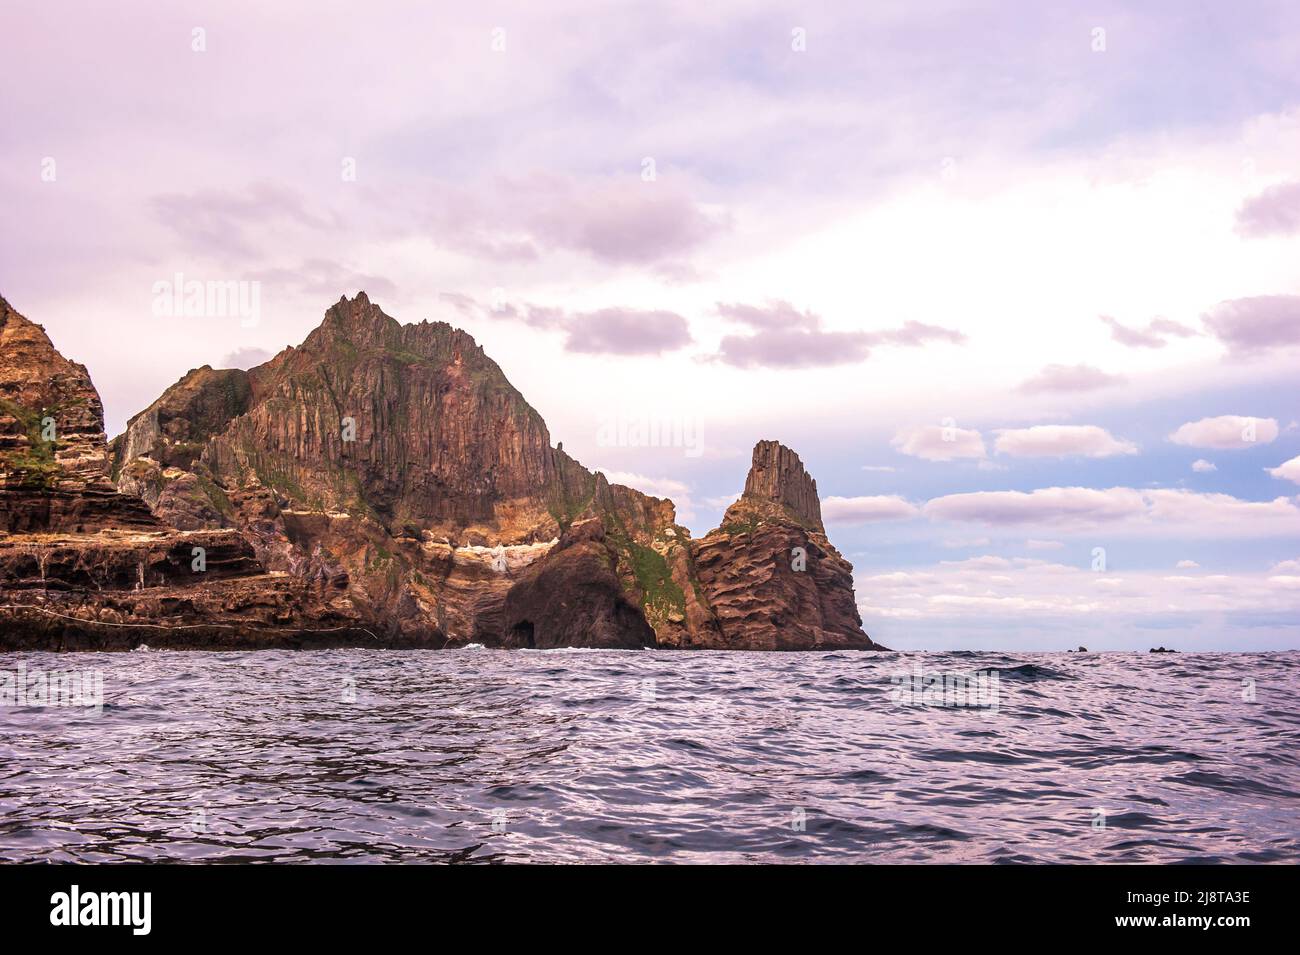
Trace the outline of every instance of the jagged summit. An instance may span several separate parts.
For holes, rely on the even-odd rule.
[[[194,368],[132,420],[113,444],[112,486],[106,481],[102,413],[85,370],[59,357],[40,330],[3,314],[6,345],[0,363],[22,372],[11,379],[35,387],[54,375],[83,386],[80,403],[59,406],[60,429],[74,421],[70,410],[88,410],[100,484],[97,497],[75,487],[59,524],[88,526],[89,504],[103,498],[96,526],[111,535],[129,522],[121,503],[132,502],[164,537],[222,531],[223,552],[242,567],[238,619],[320,620],[320,614],[339,614],[342,628],[392,645],[627,646],[733,649],[871,649],[855,609],[850,567],[825,539],[815,485],[792,450],[772,440],[758,443],[744,494],[719,529],[698,542],[677,522],[673,503],[609,481],[552,444],[546,423],[468,333],[444,322],[400,323],[362,293],[336,301],[302,343],[249,370]],[[45,454],[27,435],[44,398],[29,395],[20,419],[0,420],[14,438]],[[25,493],[21,529],[36,531],[56,524],[41,512],[51,492]],[[174,598],[159,591],[135,604],[144,626]],[[96,611],[132,582],[119,576],[86,606]],[[70,562],[91,560],[99,540],[68,552]],[[189,578],[170,574],[167,585],[189,586]],[[260,633],[250,644],[269,645],[275,639]],[[211,613],[227,612],[212,593]],[[261,569],[280,582],[269,590]]]
[[[840,555],[827,538],[822,521],[816,484],[794,451],[775,440],[757,442],[743,495],[728,508],[721,525],[696,544],[695,557],[701,587],[725,637],[752,648],[779,650],[810,649],[883,649],[864,633],[856,603],[851,564]]]
[[[776,441],[763,440],[756,443],[742,498],[758,502],[771,502],[790,510],[799,521],[824,534],[816,482],[806,471],[797,453]]]

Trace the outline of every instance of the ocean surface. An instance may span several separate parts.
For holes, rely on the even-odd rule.
[[[0,708],[0,861],[437,862],[570,862],[787,863],[1296,862],[1300,855],[1300,654],[707,653],[644,651],[496,651],[473,648],[458,651],[156,652],[113,654],[0,654],[12,699]],[[41,675],[70,670],[102,683],[103,709],[42,705]]]

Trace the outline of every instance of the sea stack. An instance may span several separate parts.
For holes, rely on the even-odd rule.
[[[787,650],[882,649],[864,633],[853,590],[852,567],[829,542],[822,521],[816,485],[795,452],[776,441],[760,441],[755,447],[744,493],[727,511],[720,526],[696,545],[695,561],[703,591],[721,626],[724,647],[735,649]]]
[[[60,355],[43,331],[0,300],[0,592],[11,609],[0,613],[0,646],[84,647],[317,645],[559,647],[771,650],[879,648],[861,630],[849,565],[826,539],[816,485],[795,452],[773,440],[758,443],[742,497],[729,509],[722,526],[698,542],[677,521],[673,502],[612,483],[552,444],[546,424],[469,334],[444,322],[399,323],[363,294],[338,300],[302,343],[249,370],[192,369],[135,417],[111,445],[105,440],[102,405],[85,369]]]

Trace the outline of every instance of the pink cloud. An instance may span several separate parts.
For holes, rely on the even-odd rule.
[[[1242,236],[1255,237],[1290,234],[1300,231],[1300,181],[1277,184],[1246,200],[1239,209],[1237,215],[1237,230]]]
[[[868,496],[848,498],[833,496],[827,498],[822,503],[823,518],[829,523],[850,524],[858,525],[868,523],[906,519],[920,514],[918,508],[901,497],[894,495],[887,496]]]
[[[1144,330],[1132,328],[1124,325],[1111,316],[1103,315],[1099,319],[1111,328],[1112,339],[1129,347],[1163,348],[1166,344],[1168,336],[1183,337],[1190,337],[1197,334],[1194,330],[1174,321],[1159,317],[1152,319]]]
[[[718,313],[731,321],[750,327],[752,334],[723,336],[716,359],[738,367],[806,368],[848,364],[867,360],[873,347],[919,347],[931,341],[966,342],[966,336],[959,331],[909,320],[900,328],[875,331],[842,332],[825,330],[820,316],[810,311],[800,311],[787,301],[777,300],[762,306],[733,303],[718,303]]]
[[[986,455],[986,449],[979,431],[946,426],[933,425],[900,430],[890,442],[900,453],[930,461],[944,461],[960,459],[983,459]]]
[[[1227,300],[1216,305],[1202,317],[1204,324],[1233,353],[1248,354],[1274,347],[1286,347],[1300,344],[1300,295],[1268,295]]]
[[[1097,426],[1040,425],[1022,429],[1007,429],[999,431],[995,446],[996,452],[1017,457],[1056,457],[1077,456],[1100,458],[1137,453],[1137,447],[1130,442],[1113,437],[1107,430]]]
[[[1094,367],[1082,364],[1073,366],[1053,364],[1047,366],[1036,376],[1023,382],[1017,389],[1024,393],[1070,393],[1092,391],[1118,384],[1126,380],[1121,376],[1108,374]]]
[[[642,311],[619,308],[608,308],[594,312],[577,315],[569,323],[565,349],[571,352],[628,355],[643,355],[656,354],[680,348],[692,342],[686,321],[682,316],[666,311]]]

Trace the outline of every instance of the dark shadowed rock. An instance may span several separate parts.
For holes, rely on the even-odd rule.
[[[630,600],[615,570],[619,555],[607,542],[604,526],[599,519],[590,519],[571,526],[546,558],[528,567],[510,589],[505,599],[502,631],[496,645],[519,648],[586,647],[635,649],[655,646],[657,637],[637,605]]]

